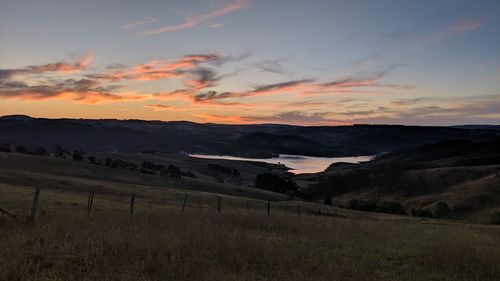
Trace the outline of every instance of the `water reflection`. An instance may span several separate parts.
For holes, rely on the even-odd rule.
[[[281,154],[279,157],[273,158],[249,158],[229,156],[212,155],[194,154],[190,154],[189,156],[197,158],[214,159],[249,161],[265,162],[275,164],[282,164],[292,169],[289,171],[296,174],[303,173],[314,173],[324,171],[327,167],[333,163],[343,162],[350,163],[358,163],[371,160],[373,156],[338,157],[315,157],[296,155]]]

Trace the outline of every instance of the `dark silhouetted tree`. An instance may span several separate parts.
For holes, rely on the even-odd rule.
[[[176,166],[170,164],[167,169],[167,170],[169,177],[176,178],[180,178],[182,176],[182,172],[180,168]]]
[[[88,158],[89,162],[93,164],[97,164],[96,159],[94,156],[89,156]]]
[[[46,149],[42,147],[38,147],[35,152],[36,155],[43,156],[48,156],[48,153]]]
[[[441,218],[449,218],[450,214],[450,210],[449,205],[443,202],[438,202],[436,205],[434,215],[434,217]]]
[[[82,161],[84,158],[84,153],[85,155],[84,151],[80,150],[74,150],[72,154],[72,159],[76,161]]]
[[[6,143],[0,146],[0,152],[9,152],[10,154],[11,150],[10,145]]]
[[[53,148],[53,152],[55,157],[64,157],[68,152],[68,151],[60,146],[59,147],[58,145]]]
[[[24,146],[17,146],[16,148],[16,152],[18,153],[25,154],[30,154],[29,150]]]
[[[324,203],[326,205],[332,205],[332,198],[331,196],[327,194],[326,196],[325,194]]]
[[[283,193],[287,193],[285,192],[290,191],[297,192],[297,186],[294,182],[289,179],[283,179],[277,175],[268,173],[267,173],[257,175],[256,181],[255,183],[255,187],[268,190]]]

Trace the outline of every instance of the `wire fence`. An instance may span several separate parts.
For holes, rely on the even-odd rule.
[[[218,195],[200,197],[195,195],[180,192],[171,197],[149,198],[144,197],[139,193],[131,193],[129,197],[112,197],[108,194],[99,192],[95,190],[89,190],[87,194],[79,194],[65,195],[65,199],[69,198],[73,199],[65,202],[47,200],[39,201],[42,193],[41,188],[35,188],[32,192],[28,192],[8,201],[7,206],[0,206],[0,213],[15,220],[25,220],[29,222],[35,222],[38,216],[44,215],[49,211],[56,211],[61,212],[74,211],[85,212],[89,218],[96,212],[106,212],[127,214],[131,217],[146,211],[160,208],[174,210],[181,212],[190,211],[207,211],[220,213],[232,211],[238,211],[244,214],[275,215],[294,215],[298,216],[305,215],[343,217],[328,206],[309,202],[292,200],[278,201],[267,201],[242,197],[237,199],[230,196]],[[86,205],[83,203],[86,197]]]

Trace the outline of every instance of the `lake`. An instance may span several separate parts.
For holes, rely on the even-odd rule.
[[[305,173],[315,173],[324,171],[327,167],[333,163],[341,162],[352,163],[358,163],[371,160],[373,156],[338,157],[316,157],[282,154],[274,158],[249,158],[229,156],[212,155],[194,154],[188,155],[195,158],[214,159],[236,160],[241,161],[250,161],[263,162],[275,164],[282,164],[292,169],[289,171],[296,174]]]

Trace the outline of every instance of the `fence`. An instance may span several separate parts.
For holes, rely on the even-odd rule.
[[[330,206],[323,206],[319,204],[310,203],[299,201],[292,201],[296,206],[290,204],[288,200],[271,202],[248,198],[245,203],[238,206],[229,204],[226,206],[222,196],[218,195],[214,195],[212,200],[198,200],[188,194],[184,194],[183,198],[176,199],[172,198],[161,198],[160,205],[167,206],[171,208],[178,208],[179,212],[184,212],[189,209],[199,210],[203,209],[215,211],[219,213],[224,212],[225,208],[232,210],[237,209],[245,211],[247,215],[254,213],[258,213],[269,216],[274,215],[295,215],[297,216],[306,215],[344,217],[331,210]],[[36,221],[42,207],[40,200],[42,190],[37,187],[34,192],[24,195],[15,202],[32,198],[29,216],[27,216],[27,222],[32,223]],[[132,219],[136,213],[137,206],[136,205],[137,200],[141,201],[140,194],[135,193],[131,193],[128,202],[128,208],[115,208],[117,209],[107,208],[107,210],[115,210],[123,213],[127,212]],[[89,190],[87,196],[86,214],[89,218],[95,210],[94,198],[99,197],[99,193],[94,190]],[[3,214],[15,220],[19,220],[23,217],[13,211],[0,207],[0,214]],[[302,205],[302,203],[312,204],[315,207],[306,206]],[[143,202],[147,204],[146,206],[150,206],[147,200]]]

